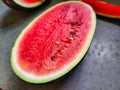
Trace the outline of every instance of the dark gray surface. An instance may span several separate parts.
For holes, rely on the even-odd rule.
[[[11,69],[10,62],[9,60],[10,56],[11,49],[17,37],[23,29],[29,22],[33,20],[34,17],[41,13],[49,7],[56,3],[63,1],[64,0],[52,0],[50,3],[45,6],[43,6],[37,11],[32,11],[28,13],[16,11],[9,8],[0,1],[0,87],[5,90],[120,90],[120,19],[112,19],[106,18],[99,16],[97,16],[97,25],[95,35],[93,41],[89,50],[83,61],[71,72],[59,79],[50,83],[39,85],[38,85],[27,83],[23,81],[16,76]],[[120,0],[115,0],[117,1],[119,1]],[[114,0],[110,0],[113,1],[115,1]]]

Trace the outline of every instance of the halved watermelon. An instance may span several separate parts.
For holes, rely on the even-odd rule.
[[[46,0],[13,0],[16,4],[20,5],[20,6],[29,8],[38,6],[44,2]]]
[[[46,1],[44,0],[4,0],[2,1],[10,7],[14,9],[22,10],[26,10],[31,9],[38,7]]]
[[[95,14],[93,10],[89,5],[79,1],[68,1],[56,5],[51,8],[40,15],[26,27],[17,39],[15,44],[13,48],[12,47],[11,58],[11,64],[13,69],[17,76],[26,81],[32,83],[45,83],[56,79],[66,74],[67,73],[77,65],[81,60],[87,51],[89,47],[93,37],[95,29],[96,23],[96,18]]]

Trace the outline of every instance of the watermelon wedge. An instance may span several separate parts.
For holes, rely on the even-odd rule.
[[[46,0],[13,0],[15,3],[23,7],[31,8],[32,7],[38,6],[44,2]]]
[[[25,81],[29,82],[30,83],[44,83],[49,82],[61,77],[73,69],[81,60],[86,53],[89,47],[93,37],[95,30],[96,22],[96,18],[95,14],[93,10],[89,5],[79,1],[66,1],[68,2],[63,2],[52,7],[36,18],[24,29],[17,39],[12,49],[11,56],[11,65],[13,70],[17,76],[18,76]]]
[[[3,0],[4,3],[10,7],[14,9],[21,10],[29,10],[30,8],[30,10],[35,8],[38,7],[46,1],[44,0]]]

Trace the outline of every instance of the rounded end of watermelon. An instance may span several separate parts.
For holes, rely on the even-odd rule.
[[[40,6],[44,3],[45,3],[45,0],[3,0],[4,3],[8,6],[13,9],[20,10],[24,10],[22,11],[26,10],[29,10],[34,9]],[[31,1],[32,2],[27,2],[27,1]]]
[[[13,2],[14,2],[18,5],[25,8],[34,8],[39,6],[45,2],[45,0],[13,0]]]
[[[15,43],[14,47],[12,48],[11,57],[11,64],[12,68],[16,75],[25,81],[31,83],[40,84],[49,82],[57,79],[61,77],[73,69],[82,59],[86,53],[88,49],[90,46],[92,39],[94,35],[96,24],[96,16],[93,9],[87,4],[83,2],[77,1],[66,1],[68,2],[64,2],[54,6],[41,15],[39,16],[31,23],[26,28],[20,35]],[[63,65],[62,68],[58,68],[60,69],[52,72],[53,73],[42,75],[37,75],[30,73],[29,73],[26,71],[22,69],[21,68],[18,62],[18,56],[19,48],[18,48],[21,41],[26,34],[30,27],[35,24],[35,22],[43,17],[45,15],[50,13],[47,12],[53,11],[57,8],[61,6],[64,7],[65,4],[65,7],[67,3],[67,5],[69,4],[73,6],[74,6],[74,2],[75,3],[79,4],[85,7],[83,8],[82,9],[86,8],[89,12],[90,10],[90,22],[86,23],[90,25],[88,29],[89,29],[87,35],[86,39],[84,43],[84,45],[82,45],[82,49],[76,51],[78,52],[73,56],[75,57],[72,57],[72,61],[66,63],[66,65]],[[83,11],[82,15],[84,12],[84,10],[81,11]],[[86,22],[87,22],[86,18],[85,21]],[[70,52],[71,51],[67,52],[70,53]],[[88,16],[88,15],[84,15],[87,16]],[[84,13],[86,14],[86,12]],[[57,27],[58,29],[58,26]]]

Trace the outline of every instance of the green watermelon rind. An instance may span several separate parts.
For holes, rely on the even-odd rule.
[[[42,4],[45,0],[42,0],[42,1],[30,4],[26,4],[19,1],[21,0],[13,0],[15,3],[23,7],[27,8],[31,8],[36,7]]]
[[[87,4],[83,2],[77,1],[66,1],[68,2],[63,2],[59,4],[56,5],[48,10],[42,14],[40,15],[34,20],[25,28],[17,39],[12,49],[10,62],[13,70],[17,76],[21,78],[23,80],[30,83],[34,83],[38,84],[45,83],[55,80],[61,77],[66,74],[74,68],[82,59],[88,50],[88,48],[89,48],[93,38],[95,32],[96,22],[96,16],[94,11],[91,6],[90,6]],[[28,28],[39,18],[50,10],[51,10],[58,6],[62,4],[69,3],[69,2],[73,2],[74,4],[74,2],[81,3],[85,5],[91,10],[92,14],[92,19],[91,23],[90,32],[88,34],[87,38],[85,42],[85,44],[82,49],[82,51],[79,51],[81,52],[77,54],[74,59],[73,62],[72,62],[64,67],[64,68],[55,73],[48,75],[40,77],[34,76],[27,73],[20,69],[20,68],[17,64],[17,63],[16,59],[17,61],[16,55],[17,57],[17,46],[21,40],[27,30],[29,30]]]

